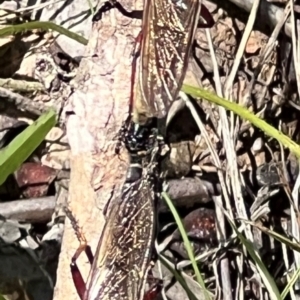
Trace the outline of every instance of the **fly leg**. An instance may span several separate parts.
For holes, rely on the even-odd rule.
[[[125,16],[130,18],[137,19],[142,19],[143,15],[143,11],[139,10],[127,11],[118,1],[114,0],[110,0],[105,2],[94,16],[92,21],[95,22],[101,20],[102,18],[103,13],[104,13],[114,8],[118,9],[119,12]],[[214,25],[214,21],[212,16],[208,10],[205,6],[206,5],[202,5],[200,14],[201,16],[205,21],[205,23],[201,22],[200,21],[198,27],[201,28],[210,28]]]
[[[143,12],[144,11],[140,10],[127,11],[118,1],[114,0],[109,0],[111,1],[106,1],[100,8],[96,14],[94,16],[92,20],[94,22],[101,20],[102,18],[103,13],[104,13],[114,8],[118,9],[120,13],[127,17],[137,19],[142,19]]]
[[[144,296],[143,300],[155,300],[161,292],[163,287],[163,281],[160,279],[154,277],[151,269],[149,270],[148,279],[148,285],[150,280],[153,283],[151,284],[149,289],[144,295]]]
[[[85,252],[86,255],[90,264],[92,265],[94,257],[91,250],[90,246],[87,243],[87,241],[83,233],[81,228],[79,227],[78,222],[75,218],[70,209],[66,208],[65,207],[65,211],[67,216],[70,220],[73,228],[75,232],[77,238],[80,244],[76,251],[71,260],[70,269],[71,267],[71,272],[74,284],[78,294],[81,300],[83,300],[86,290],[86,286],[85,282],[77,265],[76,261],[82,252]]]
[[[199,21],[198,26],[198,28],[209,28],[213,27],[214,23],[215,23],[213,18],[209,11],[206,7],[207,6],[202,5],[201,8],[200,15],[205,21],[205,23]]]
[[[159,282],[157,283],[150,288],[145,294],[143,300],[155,300],[157,298],[161,291],[162,287],[162,286],[161,282]]]

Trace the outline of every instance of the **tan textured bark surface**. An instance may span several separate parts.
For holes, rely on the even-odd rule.
[[[110,198],[114,199],[120,195],[120,189],[124,181],[128,164],[128,158],[125,150],[123,150],[120,157],[116,156],[114,151],[116,143],[115,138],[127,115],[130,90],[131,65],[134,40],[140,29],[140,21],[132,20],[121,15],[118,11],[114,9],[104,15],[102,21],[94,24],[85,53],[85,57],[81,62],[75,82],[74,93],[69,100],[67,110],[75,113],[68,117],[67,132],[72,151],[71,170],[71,179],[69,191],[69,206],[77,219],[94,253],[98,241],[104,224],[104,219],[102,212],[104,206]],[[68,219],[67,220],[60,257],[54,299],[79,299],[72,281],[69,264],[78,246],[78,242]],[[85,280],[87,278],[90,267],[86,258],[84,254],[77,262]],[[142,1],[128,0],[121,3],[129,9],[141,8]]]

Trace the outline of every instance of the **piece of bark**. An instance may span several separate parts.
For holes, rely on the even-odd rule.
[[[124,182],[129,160],[127,153],[124,148],[119,156],[115,155],[116,136],[121,127],[124,120],[127,116],[130,92],[131,60],[134,41],[140,30],[141,22],[122,16],[118,11],[113,9],[104,15],[102,20],[94,24],[85,53],[80,65],[75,81],[74,93],[69,100],[67,111],[71,113],[67,122],[67,133],[71,148],[71,174],[69,190],[69,206],[83,231],[94,253],[104,225],[103,208],[110,198],[113,200],[120,195],[120,190]],[[54,294],[54,299],[79,299],[71,278],[70,267],[71,258],[79,245],[69,221],[67,219],[57,274],[57,281]],[[91,268],[83,254],[77,262],[85,281]],[[141,9],[143,1],[121,1],[126,9]],[[99,8],[105,1],[100,1]]]

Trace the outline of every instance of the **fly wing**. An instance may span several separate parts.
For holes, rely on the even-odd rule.
[[[185,75],[197,25],[200,14],[201,0],[147,0],[144,7],[142,35],[143,35],[142,43],[140,68],[137,93],[142,94],[136,97],[136,101],[140,101],[141,104],[136,103],[138,113],[145,113],[149,117],[156,117],[161,118],[166,115],[172,102],[176,99],[181,88]]]
[[[151,257],[152,244],[154,240],[154,200],[155,195],[151,181],[150,183],[145,175],[142,179],[130,184],[124,188],[122,198],[113,207],[106,224],[99,242],[90,274],[87,283],[87,292],[84,300],[137,300],[141,299],[148,267]]]

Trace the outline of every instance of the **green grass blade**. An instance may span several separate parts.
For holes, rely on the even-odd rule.
[[[244,237],[232,223],[228,220],[231,224],[232,229],[233,228],[237,235],[239,239],[243,244],[247,250],[247,251],[260,270],[260,274],[265,286],[269,293],[271,299],[276,300],[282,300],[280,293],[276,284],[273,278],[269,272],[268,271],[264,264],[256,253],[254,248],[252,244]]]
[[[164,266],[171,272],[177,281],[178,282],[179,282],[187,294],[189,299],[192,300],[197,300],[197,298],[190,289],[187,284],[185,280],[181,274],[176,270],[171,267],[166,260],[161,254],[157,254],[159,255],[159,259]]]
[[[46,21],[32,21],[34,22],[29,22],[21,24],[8,26],[4,28],[0,29],[0,37],[6,37],[4,36],[14,35],[18,33],[24,32],[36,29],[46,30],[45,31],[51,30],[55,31],[72,39],[84,45],[87,45],[88,40],[84,38],[84,37],[73,32],[63,27],[52,22]]]
[[[267,135],[274,138],[284,146],[290,149],[296,156],[300,158],[300,146],[292,140],[287,136],[270,125],[262,119],[255,115],[245,108],[233,102],[224,99],[217,96],[217,95],[199,88],[193,87],[187,85],[183,85],[182,91],[185,93],[190,95],[194,97],[203,98],[208,101],[223,107],[224,108],[233,112],[241,117],[241,118],[250,122],[255,126],[263,131]]]
[[[201,275],[199,271],[191,245],[181,220],[171,200],[165,192],[160,193],[166,202],[170,210],[174,217],[183,240],[185,248],[188,254],[188,256],[191,261],[198,282],[203,290],[204,295],[206,300],[207,299],[211,299],[205,286],[205,284]]]
[[[240,219],[242,221],[252,226],[257,228],[261,231],[277,240],[279,242],[286,245],[287,247],[296,251],[300,253],[300,245],[298,242],[294,242],[285,236],[278,233],[264,226],[248,220]]]
[[[300,274],[300,269],[298,269],[294,274],[290,281],[289,281],[281,295],[282,299],[286,299],[285,298],[288,294],[290,290],[295,283],[299,278]]]
[[[286,245],[288,248],[300,252],[300,247],[299,243],[295,242],[294,242],[286,237],[266,227],[247,220],[241,219],[243,221],[248,224],[257,228],[266,234],[267,234],[275,239],[279,242]],[[287,295],[292,287],[298,279],[300,274],[300,269],[298,269],[294,274],[293,276],[286,286],[284,290],[281,294],[281,298],[284,299]]]
[[[0,185],[4,183],[8,176],[18,169],[21,165],[34,151],[41,143],[44,139],[46,135],[50,130],[56,123],[56,114],[54,110],[50,110],[50,111],[44,114],[36,121],[15,138],[8,146],[0,150]]]

